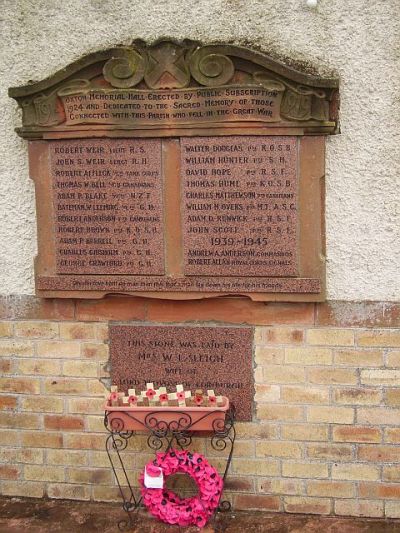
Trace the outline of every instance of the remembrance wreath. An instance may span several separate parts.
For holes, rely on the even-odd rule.
[[[144,470],[140,477],[141,492],[143,497],[143,502],[151,514],[166,523],[182,526],[195,525],[202,528],[212,515],[214,511],[218,506],[223,486],[223,480],[215,468],[208,463],[204,456],[184,450],[170,449],[167,453],[158,452],[155,459],[149,462],[146,466],[147,471],[151,470],[154,466],[162,469],[164,480],[169,476],[178,473],[185,473],[192,477],[198,486],[198,495],[188,498],[181,498],[172,491],[165,488],[147,488],[144,484]]]

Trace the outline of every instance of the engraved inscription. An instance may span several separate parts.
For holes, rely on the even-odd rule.
[[[67,125],[73,125],[85,123],[92,124],[177,124],[226,121],[233,122],[249,121],[276,122],[280,120],[280,107],[284,86],[276,82],[274,88],[268,89],[258,86],[230,86],[215,88],[205,88],[157,91],[139,90],[94,90],[66,96],[61,96],[65,111],[65,121]]]
[[[160,139],[111,140],[86,139],[79,140],[53,141],[49,143],[50,153],[55,224],[56,272],[64,274],[135,274],[164,275],[162,186],[161,165],[161,143]]]
[[[321,289],[321,281],[317,278],[296,278],[230,277],[207,277],[193,276],[184,278],[160,277],[153,276],[149,278],[139,276],[131,277],[118,276],[76,277],[71,276],[59,278],[39,276],[37,280],[38,288],[46,290],[58,290],[101,291],[118,292],[123,291],[146,292],[167,292],[171,291],[188,292],[245,293],[263,293],[267,292],[274,293],[319,293]]]
[[[182,220],[184,252],[184,274],[189,275],[238,276],[298,276],[297,215],[297,142],[296,137],[228,136],[223,138],[209,137],[181,139]]]
[[[178,383],[184,384],[185,388],[193,390],[200,388],[206,391],[213,388],[216,392],[227,396],[236,406],[240,420],[251,420],[251,409],[254,393],[252,365],[252,341],[253,333],[251,328],[182,327],[176,326],[110,326],[111,381],[125,391],[129,388],[144,389],[147,382],[154,382],[156,387],[165,385],[173,390]]]

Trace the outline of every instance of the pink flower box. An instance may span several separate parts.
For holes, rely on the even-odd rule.
[[[107,426],[112,432],[135,431],[163,431],[167,430],[174,431],[182,431],[187,430],[192,432],[205,431],[224,432],[225,416],[229,406],[229,398],[223,397],[224,402],[222,406],[209,406],[205,407],[187,406],[182,407],[178,406],[142,406],[112,407],[106,404],[105,408],[107,420]]]

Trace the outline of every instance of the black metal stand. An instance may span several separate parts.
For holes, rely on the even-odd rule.
[[[225,413],[218,411],[222,417],[213,420],[212,429],[206,432],[197,432],[190,428],[198,425],[199,419],[194,424],[190,415],[184,411],[169,411],[167,407],[163,413],[168,413],[168,422],[164,421],[160,412],[149,412],[143,422],[135,417],[135,413],[124,412],[124,417],[118,418],[114,410],[110,418],[111,411],[105,410],[104,424],[109,434],[106,439],[106,449],[118,486],[123,503],[123,508],[128,515],[128,520],[122,520],[118,523],[118,527],[121,531],[134,526],[133,515],[141,506],[142,498],[139,493],[135,494],[127,473],[121,453],[127,448],[129,440],[139,434],[148,433],[147,444],[150,449],[166,453],[175,445],[183,450],[191,445],[193,436],[209,438],[213,449],[217,451],[226,451],[227,455],[224,472],[220,474],[223,478],[224,484],[231,463],[236,435],[234,424],[235,420],[235,409],[232,404]],[[219,505],[216,512],[225,512],[231,509],[230,501],[221,501],[222,493],[221,493]],[[126,429],[128,418],[144,428],[139,431]],[[212,410],[206,414],[200,419],[206,421],[207,417],[214,416],[217,411]],[[171,412],[174,416],[171,422]]]

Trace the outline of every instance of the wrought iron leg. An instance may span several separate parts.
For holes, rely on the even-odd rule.
[[[133,513],[138,510],[142,499],[140,498],[136,498],[125,468],[120,452],[126,448],[131,435],[124,437],[117,433],[111,433],[106,440],[106,449],[108,456],[118,487],[123,503],[122,505],[123,509],[128,515],[128,520],[122,520],[118,522],[118,528],[122,531],[133,526],[132,512]],[[121,467],[123,481],[126,482],[126,488],[129,492],[128,498],[126,497],[120,480],[120,476],[117,471],[117,467]],[[112,451],[115,451],[116,459],[113,455]]]
[[[109,434],[106,440],[106,449],[123,504],[121,505],[129,518],[118,521],[118,527],[121,532],[136,525],[133,516],[138,510],[142,502],[140,494],[136,497],[127,473],[121,453],[127,448],[129,440],[136,435],[133,431],[124,430],[123,420],[114,420],[114,425],[110,428],[108,424],[108,417],[106,412],[104,422]],[[166,454],[170,451],[174,443],[182,450],[186,449],[191,445],[193,433],[190,429],[191,424],[189,416],[189,424],[182,424],[187,419],[181,418],[179,423],[157,425],[153,427],[145,426],[149,434],[147,441],[149,448],[155,451],[162,451]],[[222,477],[224,484],[232,461],[236,433],[234,425],[235,417],[235,408],[231,406],[224,419],[214,420],[213,431],[210,436],[212,448],[217,451],[223,451],[229,449],[224,471]],[[231,503],[226,500],[222,500],[223,488],[219,497],[219,503],[214,513],[216,519],[219,512],[226,512],[231,510]]]

